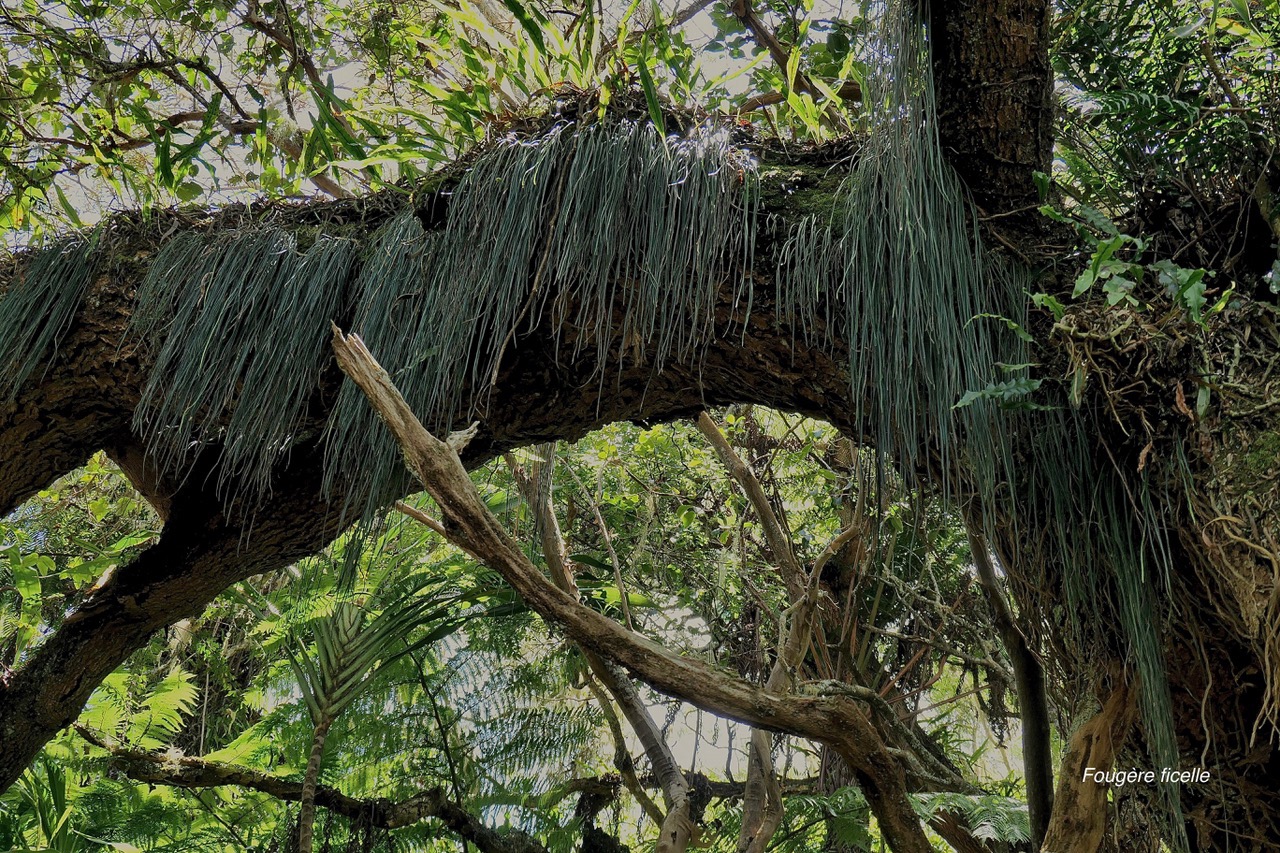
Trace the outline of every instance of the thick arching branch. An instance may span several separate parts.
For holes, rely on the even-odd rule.
[[[244,545],[245,522],[224,510],[219,500],[201,489],[202,477],[196,476],[172,493],[174,506],[158,541],[125,566],[120,567],[95,593],[0,683],[0,785],[17,777],[49,738],[73,722],[98,684],[160,629],[180,619],[195,616],[225,587],[252,575],[282,567],[323,546],[342,529],[340,512],[321,501],[318,460],[311,458],[311,473],[281,487],[272,498],[277,512],[260,518],[251,545]],[[297,460],[302,463],[309,455],[301,450]]]
[[[253,574],[278,570],[325,547],[352,519],[346,488],[359,491],[365,484],[347,481],[326,492],[323,486],[324,446],[319,442],[341,373],[332,367],[318,378],[317,404],[293,448],[272,473],[272,494],[259,504],[227,507],[217,489],[217,445],[189,471],[173,476],[158,472],[132,422],[146,374],[148,354],[127,331],[138,280],[156,251],[158,234],[118,248],[133,260],[96,277],[59,345],[55,361],[20,389],[15,400],[0,402],[0,513],[6,514],[104,447],[167,523],[158,542],[115,573],[97,594],[0,679],[0,788],[11,785],[48,739],[75,719],[97,684],[160,629],[197,613],[227,586]],[[660,372],[642,358],[611,365],[603,396],[598,363],[560,358],[551,319],[514,340],[494,385],[487,392],[477,434],[464,453],[468,465],[477,465],[509,449],[549,440],[573,440],[607,423],[623,420],[654,422],[691,416],[708,404],[759,402],[814,415],[848,410],[833,402],[847,394],[847,370],[839,353],[797,346],[786,325],[769,320],[744,337],[740,332],[710,340],[700,358],[668,361]],[[307,206],[308,217],[362,216],[370,229],[380,224],[376,215],[337,202]],[[738,309],[727,292],[715,311],[726,327]],[[189,221],[176,217],[163,229],[193,228]],[[754,316],[769,317],[772,307],[761,298]],[[441,420],[471,416],[464,412],[435,414]],[[566,332],[558,345],[573,345]]]

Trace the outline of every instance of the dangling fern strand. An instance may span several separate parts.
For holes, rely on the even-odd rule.
[[[99,232],[95,231],[88,234],[74,235],[34,253],[26,267],[18,270],[16,276],[0,294],[0,399],[14,400],[20,388],[39,371],[46,370],[56,361],[59,342],[69,329],[92,278],[95,255],[94,246]]]
[[[220,445],[219,486],[234,484],[260,497],[269,485],[271,468],[291,443],[325,361],[326,324],[338,313],[355,246],[348,240],[318,238],[305,254],[298,253],[294,236],[277,228],[244,233],[234,232],[212,239],[192,232],[168,242],[154,260],[142,285],[129,331],[154,347],[153,363],[134,417],[134,428],[145,437],[161,471],[183,472],[205,446]]]
[[[499,141],[463,178],[452,197],[445,229],[427,236],[407,213],[387,225],[375,238],[355,286],[360,309],[353,327],[378,351],[411,406],[423,413],[457,413],[429,426],[447,432],[481,402],[503,356],[518,345],[518,332],[534,327],[552,311],[555,349],[563,359],[589,358],[602,378],[616,339],[629,345],[613,357],[645,360],[656,373],[669,358],[693,359],[714,333],[714,306],[726,281],[733,285],[734,301],[749,302],[750,283],[741,272],[753,254],[758,189],[748,160],[733,150],[722,132],[697,131],[688,139],[662,138],[650,124],[612,122],[583,127],[559,126],[535,140],[513,137]],[[366,401],[349,386],[344,389],[330,419],[328,483],[362,483],[372,509],[407,482],[393,440],[372,415]],[[566,348],[561,335],[568,326],[580,332]],[[614,311],[622,307],[622,328],[614,329]]]

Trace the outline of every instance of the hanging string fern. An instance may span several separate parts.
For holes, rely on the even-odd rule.
[[[34,254],[24,269],[18,270],[15,279],[6,282],[0,277],[0,398],[12,401],[22,386],[43,367],[47,370],[56,360],[59,343],[69,329],[90,282],[93,272],[98,231],[66,238]]]
[[[975,318],[994,315],[1020,322],[1026,303],[1008,272],[990,264],[974,227],[959,179],[944,161],[936,134],[931,76],[921,28],[912,11],[892,2],[884,11],[869,50],[883,60],[868,74],[864,89],[869,135],[826,223],[810,218],[799,223],[778,249],[777,301],[780,317],[812,346],[826,329],[829,342],[848,341],[857,422],[867,424],[882,459],[895,459],[910,478],[937,452],[944,472],[963,435],[973,461],[984,464],[983,487],[989,492],[997,475],[991,460],[1007,461],[1003,431],[987,400],[956,409],[966,391],[988,385],[996,363],[1025,364],[1023,344],[1004,325],[975,322]]]
[[[1094,456],[1092,432],[1083,412],[1037,412],[1020,424],[1027,433],[1020,445],[1029,449],[1030,460],[1023,470],[1024,506],[1036,514],[1020,519],[1030,529],[1047,531],[1052,538],[1059,578],[1040,577],[1039,582],[1047,587],[1060,585],[1065,597],[1063,633],[1066,647],[1077,651],[1083,662],[1110,654],[1099,642],[1100,626],[1117,626],[1126,647],[1122,650],[1139,678],[1139,703],[1147,748],[1155,767],[1180,766],[1171,698],[1162,643],[1162,626],[1170,616],[1160,602],[1168,601],[1173,567],[1167,520],[1156,510],[1151,470],[1141,473],[1132,485],[1108,462],[1101,462]],[[1158,792],[1165,811],[1165,840],[1175,849],[1187,849],[1185,830],[1176,787],[1162,786]],[[1163,497],[1166,506],[1175,500],[1171,494]],[[1033,560],[1023,570],[1035,570]]]
[[[261,497],[269,487],[271,469],[292,441],[326,360],[326,324],[338,313],[354,252],[353,241],[319,237],[305,254],[298,252],[294,235],[279,229],[224,234],[211,240],[206,234],[188,233],[166,243],[153,262],[140,288],[129,331],[153,346],[155,358],[134,417],[134,427],[144,437],[161,470],[181,472],[204,447],[221,444],[220,487],[244,488]]]
[[[407,213],[387,225],[376,237],[355,285],[359,309],[354,326],[377,352],[414,410],[442,418],[428,426],[446,431],[480,407],[502,357],[516,345],[519,330],[534,327],[552,311],[555,352],[563,359],[591,358],[602,381],[611,358],[647,361],[656,373],[669,358],[693,359],[714,333],[714,309],[724,283],[731,282],[734,301],[750,301],[750,284],[741,271],[751,260],[755,239],[756,182],[747,176],[751,163],[733,150],[722,132],[699,131],[688,139],[662,138],[650,124],[615,122],[580,127],[560,125],[535,140],[512,137],[500,142],[468,172],[453,195],[445,229],[427,236]],[[329,485],[364,483],[370,509],[406,483],[396,446],[356,390],[347,384],[329,420]],[[575,329],[572,346],[564,344],[564,330]],[[621,306],[621,329],[613,320],[616,307]],[[625,343],[622,352],[609,352],[618,339]]]

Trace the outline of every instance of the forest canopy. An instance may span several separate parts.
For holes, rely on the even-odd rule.
[[[0,28],[0,509],[0,846],[16,850],[686,851],[1268,851],[1280,846],[1280,332],[1278,3],[1007,0],[561,4],[532,0],[4,2]]]

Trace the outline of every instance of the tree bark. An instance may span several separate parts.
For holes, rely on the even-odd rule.
[[[251,545],[244,547],[245,527],[227,517],[216,498],[202,489],[202,476],[196,472],[182,487],[173,489],[174,507],[158,541],[120,569],[34,650],[26,661],[0,681],[0,787],[12,783],[50,737],[73,722],[97,685],[158,630],[182,618],[197,616],[209,601],[229,585],[257,573],[282,567],[322,546],[342,529],[338,512],[320,501],[319,459],[310,451],[300,449],[295,455],[301,467],[295,480],[282,484],[272,499],[277,512],[259,519]]]
[[[324,745],[333,720],[329,717],[322,717],[314,725],[312,745],[303,779],[298,822],[298,845],[300,853],[311,853],[313,846],[313,837],[316,803],[316,791],[322,762]]]
[[[667,811],[660,821],[656,853],[685,853],[698,829],[692,818],[690,787],[662,733],[630,679],[612,660],[603,659],[590,648],[583,648],[583,653],[592,672],[617,703],[643,746],[663,795]],[[578,595],[575,569],[569,558],[569,547],[562,533],[551,499],[555,446],[548,444],[537,448],[544,458],[535,465],[531,474],[527,476],[510,457],[508,462],[523,498],[532,509],[536,520],[542,550],[555,586],[577,599]],[[620,586],[619,594],[626,595]]]
[[[324,415],[322,402],[305,436],[276,474],[272,499],[250,523],[247,512],[226,514],[200,487],[211,469],[193,472],[179,484],[147,473],[141,444],[129,427],[149,356],[122,335],[132,309],[133,292],[162,235],[180,229],[217,230],[220,219],[161,213],[131,235],[112,231],[115,250],[111,269],[95,278],[50,370],[0,407],[0,515],[5,514],[100,449],[112,447],[135,483],[169,519],[159,542],[114,576],[95,597],[62,625],[17,669],[0,675],[0,789],[7,788],[50,737],[73,720],[98,682],[162,626],[195,614],[226,586],[251,574],[278,569],[322,547],[343,527],[342,494],[327,505],[317,483],[322,454],[314,441]],[[706,406],[753,401],[831,421],[852,438],[864,432],[850,420],[846,353],[811,349],[759,298],[745,332],[712,341],[697,363],[669,364],[658,375],[645,363],[631,363],[601,384],[592,364],[561,364],[544,331],[535,330],[516,342],[520,354],[504,363],[479,435],[467,452],[472,465],[506,449],[548,440],[577,438],[599,425],[618,420],[660,420],[693,415]],[[972,187],[1000,190],[978,202],[1006,211],[1025,197],[1026,176],[1046,162],[1048,69],[1043,66],[1045,3],[967,0],[940,5],[933,22],[938,103],[959,108],[943,112],[940,130],[944,144]],[[779,170],[766,188],[766,208],[830,211],[831,179],[798,165]],[[342,200],[290,212],[300,227],[360,222],[366,234],[388,213],[384,205]],[[742,316],[742,308],[726,299],[716,309],[719,328]],[[337,377],[331,373],[322,379],[320,399],[330,398]],[[228,224],[244,217],[245,210],[221,214]],[[1008,85],[984,86],[983,80],[1003,80]],[[973,54],[968,44],[991,45]]]
[[[1046,0],[925,0],[928,11],[940,141],[945,155],[985,214],[1007,214],[1040,204],[1033,172],[1048,172],[1053,146],[1052,72],[1048,55],[1050,7]]]
[[[1022,727],[1024,778],[1027,794],[1032,842],[1037,849],[1043,843],[1048,829],[1053,807],[1053,775],[1051,729],[1044,669],[1015,620],[995,570],[987,540],[977,528],[970,528],[971,551],[980,581],[986,593],[996,627],[1013,669]]]
[[[1087,769],[1109,771],[1133,723],[1135,710],[1129,689],[1122,686],[1114,691],[1102,709],[1082,725],[1072,736],[1064,755],[1056,799],[1063,806],[1056,810],[1042,846],[1043,853],[1096,853],[1102,841],[1107,823],[1107,787],[1084,775]]]
[[[0,515],[6,513],[105,446],[166,521],[159,541],[114,575],[15,669],[0,675],[0,790],[9,787],[52,735],[73,722],[98,683],[161,628],[197,614],[224,588],[251,575],[280,569],[326,546],[349,522],[342,494],[326,495],[322,489],[323,449],[316,440],[328,411],[319,407],[299,443],[277,469],[270,499],[261,506],[224,506],[214,491],[216,447],[180,481],[159,475],[146,464],[146,451],[129,426],[144,375],[136,347],[123,337],[138,268],[130,267],[96,280],[66,339],[69,354],[59,356],[58,369],[23,389],[17,402],[0,405]],[[467,465],[477,465],[508,449],[542,441],[577,438],[606,423],[622,420],[653,422],[693,416],[706,406],[756,398],[815,417],[847,393],[847,372],[842,354],[794,345],[789,328],[773,322],[768,300],[760,299],[745,337],[736,333],[710,342],[701,360],[668,363],[658,375],[645,360],[628,359],[601,385],[594,363],[559,359],[548,323],[515,341],[491,392],[477,434],[465,451]],[[727,296],[715,311],[725,327],[744,310]],[[340,377],[335,367],[321,381],[322,394],[331,399]],[[129,248],[138,256],[155,251],[155,245]],[[838,423],[852,434],[861,434],[847,418]],[[618,389],[602,399],[601,387]]]

